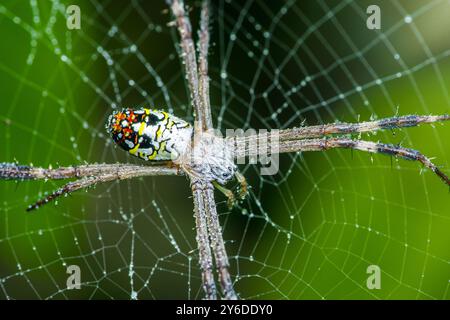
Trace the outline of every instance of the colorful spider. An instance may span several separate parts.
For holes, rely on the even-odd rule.
[[[90,164],[47,169],[38,167],[19,165],[15,163],[0,163],[0,179],[12,180],[57,179],[76,178],[27,208],[33,210],[62,196],[99,183],[147,176],[187,174],[190,178],[193,200],[197,235],[198,259],[201,270],[202,285],[207,299],[218,299],[214,271],[216,271],[224,299],[237,299],[238,295],[234,289],[234,283],[229,271],[229,263],[214,197],[213,184],[232,199],[232,193],[222,186],[235,176],[241,183],[243,192],[246,190],[245,180],[238,172],[233,159],[245,156],[265,155],[266,151],[261,151],[257,148],[240,151],[233,144],[230,148],[229,142],[236,142],[240,139],[224,139],[212,132],[213,122],[209,100],[208,53],[209,43],[209,4],[207,0],[203,1],[200,20],[198,47],[198,60],[192,34],[192,28],[182,0],[167,0],[179,31],[180,41],[180,54],[186,77],[196,120],[194,127],[185,121],[163,111],[144,109],[126,109],[112,113],[107,123],[107,128],[115,142],[122,148],[134,155],[145,160],[159,163],[154,165],[114,164]],[[418,151],[394,145],[352,138],[347,135],[390,129],[408,127],[445,121],[450,121],[450,115],[411,115],[407,116],[388,118],[376,121],[352,123],[337,123],[279,130],[279,153],[322,151],[337,148],[353,149],[371,153],[379,153],[419,162],[436,174],[441,180],[450,186],[450,178],[428,158]],[[243,142],[258,142],[258,135],[241,138]]]
[[[205,132],[193,142],[193,127],[187,122],[175,116],[164,111],[144,108],[140,109],[125,108],[110,115],[107,122],[106,127],[116,144],[129,153],[144,160],[151,161],[171,161],[182,168],[189,176],[210,182],[228,198],[228,205],[231,209],[235,203],[234,193],[222,186],[235,176],[240,184],[239,198],[243,199],[247,192],[247,185],[245,179],[236,169],[233,151],[225,139],[211,132]]]

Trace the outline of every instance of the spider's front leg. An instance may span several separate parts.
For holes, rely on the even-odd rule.
[[[227,199],[227,205],[230,210],[233,208],[236,203],[236,199],[233,192],[229,189],[223,186],[219,183],[216,181],[213,182],[214,187],[224,194]]]
[[[233,191],[225,187],[216,181],[213,182],[214,187],[224,194],[227,198],[227,205],[229,209],[231,209],[237,204],[237,200]],[[248,193],[248,186],[247,182],[245,178],[240,172],[236,171],[234,175],[236,179],[239,183],[238,195],[238,199],[243,200],[245,199]]]
[[[235,177],[239,183],[240,184],[239,193],[240,199],[243,200],[245,199],[248,193],[248,184],[246,178],[238,171],[235,172]]]

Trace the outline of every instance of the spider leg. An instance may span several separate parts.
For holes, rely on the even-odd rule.
[[[213,259],[208,231],[208,225],[207,208],[203,194],[203,183],[199,180],[191,180],[191,186],[194,202],[194,214],[197,232],[196,233],[196,237],[199,254],[199,260],[202,276],[202,284],[206,295],[206,299],[211,300],[217,299],[217,293],[213,271]]]
[[[203,193],[204,202],[208,211],[207,220],[209,233],[211,244],[214,254],[216,265],[217,266],[219,279],[224,298],[228,300],[235,300],[238,298],[234,290],[233,285],[229,271],[229,262],[223,238],[223,233],[221,228],[214,197],[213,185],[211,183],[207,183],[204,188]]]
[[[235,176],[240,185],[239,196],[241,200],[245,199],[246,195],[247,197],[248,189],[248,184],[246,179],[240,172],[236,171],[235,174]]]
[[[214,187],[218,189],[221,192],[227,197],[227,205],[229,209],[232,209],[236,201],[234,194],[231,190],[225,187],[218,183],[219,182],[214,181],[213,183]]]
[[[233,192],[229,189],[214,181],[213,184],[215,188],[216,188],[227,197],[227,205],[229,209],[233,208],[236,202],[236,198]],[[237,171],[236,170],[235,175],[235,176],[240,185],[239,195],[239,199],[244,200],[248,192],[248,186],[247,182],[245,178],[242,174]]]
[[[53,168],[46,168],[23,165],[12,163],[0,163],[0,180],[14,180],[18,181],[29,180],[42,180],[47,179],[56,180],[72,178],[80,178],[92,176],[104,176],[110,174],[114,174],[122,179],[143,176],[170,175],[182,175],[182,170],[170,162],[162,162],[157,165],[146,165],[146,166],[127,164],[93,164],[76,166]]]
[[[175,18],[180,38],[180,45],[181,51],[180,55],[183,61],[186,77],[188,84],[195,113],[195,117],[194,130],[197,132],[201,132],[204,125],[203,122],[204,117],[203,112],[202,103],[199,90],[199,81],[195,47],[192,37],[192,27],[189,18],[186,14],[183,0],[167,0],[167,2],[171,8],[172,13]]]
[[[9,171],[4,173],[5,176],[10,176],[10,171],[24,179],[62,179],[72,177],[80,177],[80,179],[70,182],[66,184],[52,193],[29,206],[26,210],[31,211],[36,209],[62,196],[81,189],[87,188],[98,183],[135,178],[138,177],[164,175],[177,175],[181,174],[178,168],[169,166],[146,166],[124,165],[112,165],[105,164],[101,165],[93,165],[87,166],[51,169],[33,168],[21,166],[19,172],[17,168],[8,167]],[[0,169],[0,178],[2,178],[2,172]]]
[[[219,270],[219,277],[224,299],[237,299],[228,269],[228,257],[226,252],[214,198],[213,185],[191,177],[191,187],[195,204],[194,209],[197,225],[197,241],[200,254],[199,260],[202,271],[203,288],[208,299],[216,299],[216,289],[212,272],[212,266],[211,247],[214,254],[216,265]],[[198,70],[197,66],[196,55],[189,18],[185,13],[183,0],[167,0],[175,17],[180,37],[181,56],[184,66],[195,114],[194,137],[209,129],[212,129],[212,121],[209,98],[209,84],[207,59],[209,44],[209,2],[204,0],[202,7],[199,35],[198,49],[199,53]],[[207,225],[206,229],[204,223],[205,218]]]
[[[68,183],[63,186],[47,196],[39,200],[27,208],[26,211],[32,211],[41,207],[42,206],[51,202],[62,196],[81,189],[86,188],[104,180],[100,177],[87,177]],[[108,181],[110,180],[105,180]]]
[[[312,151],[322,151],[337,148],[345,148],[358,150],[373,153],[379,153],[399,157],[407,160],[418,161],[433,172],[450,187],[450,178],[440,170],[432,161],[417,150],[402,147],[390,144],[385,144],[362,140],[358,140],[343,138],[324,138],[322,139],[310,139],[295,141],[286,141],[280,144],[280,152]]]
[[[199,88],[202,105],[203,113],[203,130],[209,129],[213,127],[209,94],[208,60],[209,40],[210,40],[209,31],[209,0],[204,0],[202,6],[201,16],[200,21],[200,28],[198,34],[199,39],[197,44],[199,56],[198,59]]]
[[[285,140],[303,139],[318,138],[333,134],[348,134],[370,132],[381,130],[418,126],[421,124],[429,124],[444,121],[450,121],[450,115],[440,115],[436,116],[432,115],[427,116],[409,115],[405,116],[386,118],[374,121],[355,123],[338,123],[304,127],[281,130],[279,137],[280,141]]]

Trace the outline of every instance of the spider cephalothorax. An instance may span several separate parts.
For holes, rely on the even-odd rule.
[[[215,181],[223,185],[233,178],[236,172],[237,168],[234,162],[234,154],[231,147],[226,140],[213,130],[200,133],[196,136],[191,145],[181,157],[179,163],[186,172],[191,176],[208,181]]]

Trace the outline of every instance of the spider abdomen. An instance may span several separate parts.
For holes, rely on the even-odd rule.
[[[111,134],[114,141],[123,149],[127,151],[131,154],[145,160],[155,161],[162,160],[176,160],[188,148],[192,135],[192,126],[187,122],[179,118],[164,111],[147,109],[133,109],[127,108],[120,111],[116,111],[108,118],[107,129]]]

